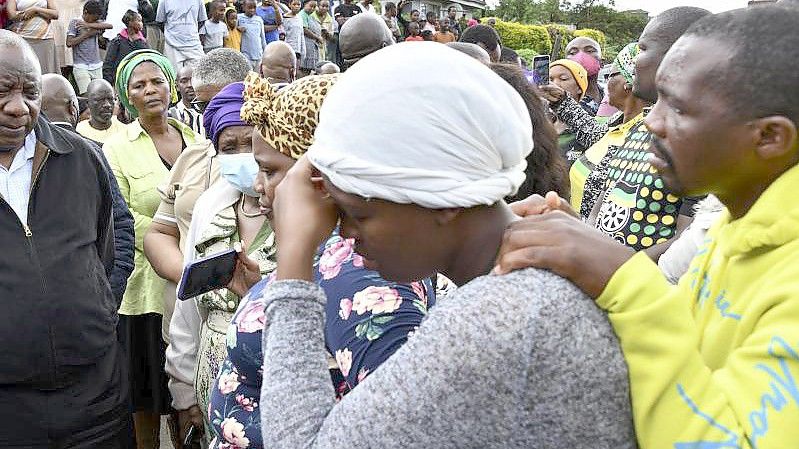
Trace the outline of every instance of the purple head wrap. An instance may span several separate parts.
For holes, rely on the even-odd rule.
[[[248,126],[249,124],[243,121],[241,117],[240,112],[244,102],[243,92],[244,86],[243,82],[238,82],[227,85],[218,94],[214,96],[206,108],[203,117],[203,124],[207,134],[215,147],[218,145],[218,139],[223,129],[232,126]]]

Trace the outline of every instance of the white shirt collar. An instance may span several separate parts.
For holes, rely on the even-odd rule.
[[[36,140],[35,132],[32,130],[26,137],[23,148],[26,159],[31,159],[34,157],[37,143],[37,138]]]

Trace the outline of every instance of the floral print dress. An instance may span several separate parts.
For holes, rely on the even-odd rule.
[[[325,334],[328,351],[335,356],[339,370],[331,370],[331,377],[338,395],[343,395],[354,387],[405,343],[427,314],[427,309],[435,304],[435,290],[429,281],[406,284],[392,283],[381,278],[377,272],[363,268],[363,258],[353,251],[353,240],[340,237],[336,231],[320,248],[315,261],[314,279],[323,288],[327,297]],[[263,292],[272,280],[271,276],[254,286],[241,301],[228,329],[227,338],[228,357],[223,363],[215,384],[212,389],[208,417],[215,435],[211,448],[216,449],[262,448],[260,417],[258,405],[262,380],[262,332],[265,320]]]

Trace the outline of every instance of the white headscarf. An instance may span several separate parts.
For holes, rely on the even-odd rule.
[[[491,205],[516,191],[525,178],[526,158],[533,148],[532,126],[526,104],[514,89],[486,66],[460,52],[434,42],[410,42],[387,47],[361,60],[345,73],[330,91],[322,106],[313,144],[307,154],[311,162],[339,189],[355,195],[434,209]]]

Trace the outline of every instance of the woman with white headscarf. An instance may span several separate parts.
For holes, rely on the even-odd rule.
[[[276,281],[261,291],[266,313],[263,332],[264,369],[260,408],[264,447],[444,447],[635,448],[629,403],[626,365],[606,318],[587,297],[565,280],[547,272],[531,269],[502,276],[488,276],[506,227],[516,219],[502,198],[515,192],[524,179],[525,157],[533,147],[531,122],[525,104],[514,89],[485,66],[463,54],[432,42],[394,45],[364,58],[332,87],[322,106],[314,142],[306,156],[297,162],[278,187],[273,209],[279,248]],[[441,272],[462,287],[434,309],[407,343],[336,404],[325,361],[324,321],[325,294],[312,278],[315,250],[340,220],[341,234],[355,239],[355,250],[364,258],[364,266],[375,269],[386,279],[407,283]],[[353,309],[376,310],[385,306],[383,295],[367,295],[353,300]],[[426,135],[426,145],[406,145],[406,135]],[[392,87],[402,83],[413,98],[395,96]]]

